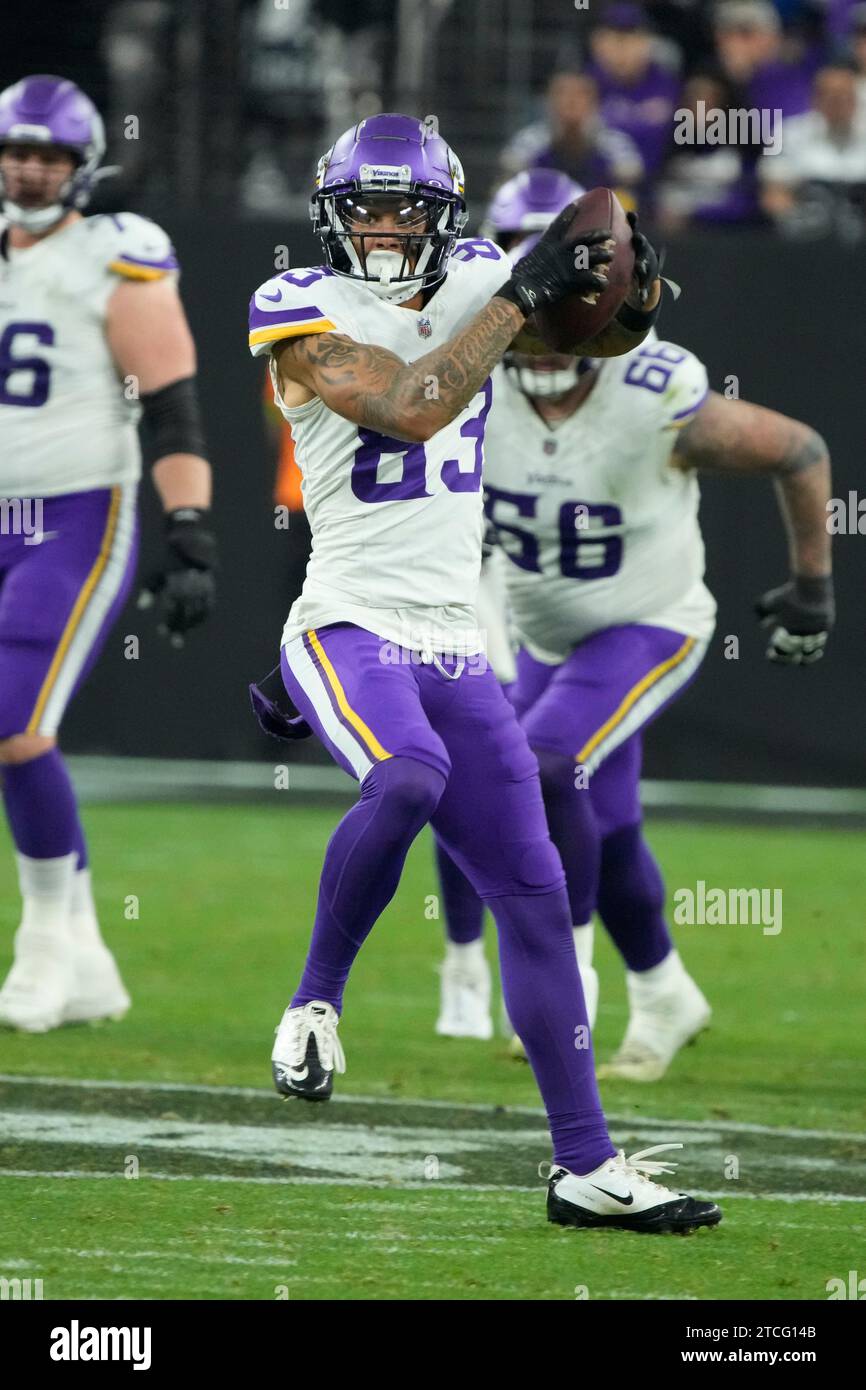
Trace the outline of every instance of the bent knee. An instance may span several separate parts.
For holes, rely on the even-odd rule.
[[[371,777],[375,777],[377,787],[388,800],[390,805],[407,819],[423,823],[430,819],[435,811],[446,785],[446,777],[428,764],[407,756],[395,756],[378,765]]]
[[[28,762],[41,756],[56,745],[56,737],[31,733],[19,733],[0,740],[0,765],[10,766]]]

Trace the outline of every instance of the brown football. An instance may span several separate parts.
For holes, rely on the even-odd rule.
[[[619,310],[629,289],[634,267],[634,254],[631,243],[632,232],[621,204],[614,193],[608,188],[595,188],[576,201],[574,214],[565,234],[567,240],[576,240],[580,234],[596,229],[609,229],[611,238],[616,243],[612,261],[607,266],[607,288],[589,298],[572,295],[551,306],[538,310],[533,317],[538,334],[551,350],[562,353],[572,352],[602,331]]]

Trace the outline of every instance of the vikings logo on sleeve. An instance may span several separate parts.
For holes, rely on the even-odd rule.
[[[122,212],[114,214],[103,214],[87,218],[83,225],[89,255],[102,263],[105,270],[121,278],[142,281],[156,280],[179,274],[179,265],[175,251],[167,234],[159,225],[137,214]]]
[[[326,266],[287,272],[265,283],[251,297],[249,309],[249,345],[252,355],[256,356],[268,353],[274,343],[292,337],[325,332],[352,333],[348,321],[338,324],[333,308],[333,292],[323,301],[332,274]]]

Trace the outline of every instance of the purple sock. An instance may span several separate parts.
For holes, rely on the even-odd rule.
[[[643,837],[641,823],[619,829],[603,839],[599,911],[606,928],[630,970],[640,972],[659,964],[674,947],[664,916],[665,890],[659,867]]]
[[[316,999],[328,1002],[340,1013],[344,988],[351,966],[370,930],[395,893],[409,847],[435,809],[446,783],[444,775],[416,759],[400,756],[378,763],[365,778],[360,798],[335,829],[328,846],[322,870],[316,916],[307,960],[292,1006],[298,1006]]]
[[[589,787],[575,787],[576,764],[574,759],[548,749],[534,749],[538,758],[545,809],[551,838],[559,853],[565,871],[572,925],[579,926],[589,922],[596,907],[601,858],[601,835]]]
[[[58,858],[74,851],[78,846],[77,836],[80,832],[75,794],[64,760],[56,747],[25,763],[4,765],[2,770],[3,798],[12,835],[19,853],[34,859]]]
[[[525,1047],[547,1111],[554,1147],[554,1162],[582,1175],[594,1170],[616,1153],[609,1137],[598,1092],[587,1016],[576,960],[567,894],[564,888],[549,893],[492,898],[487,901],[497,922],[503,991],[510,1020]]]
[[[447,939],[452,943],[467,944],[480,939],[483,931],[484,904],[467,878],[437,838],[435,844],[436,860],[445,916],[445,927]]]

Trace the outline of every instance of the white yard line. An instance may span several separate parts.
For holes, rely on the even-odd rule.
[[[724,1120],[692,1120],[644,1116],[606,1112],[610,1125],[622,1128],[635,1127],[642,1131],[650,1129],[671,1129],[764,1135],[796,1139],[833,1140],[866,1143],[866,1133],[826,1129],[808,1129]],[[35,1085],[113,1091],[128,1091],[162,1093],[186,1093],[219,1096],[232,1096],[272,1101],[276,1094],[266,1087],[222,1086],[193,1083],[85,1079],[0,1073],[0,1082],[26,1087]],[[425,1108],[434,1110],[461,1111],[492,1117],[498,1112],[506,1116],[527,1117],[544,1120],[544,1111],[539,1107],[470,1103],[443,1100],[364,1096],[337,1094],[332,1099],[331,1104],[380,1106],[384,1108]]]
[[[479,1184],[448,1181],[401,1181],[398,1188],[389,1180],[302,1176],[270,1177],[236,1176],[229,1174],[178,1174],[149,1171],[136,1181],[149,1180],[171,1182],[202,1182],[276,1186],[303,1186],[328,1185],[337,1187],[378,1188],[392,1191],[425,1191],[429,1194],[437,1189],[464,1194],[488,1193],[492,1196],[520,1193],[533,1193],[537,1196],[544,1191],[542,1183],[532,1186]],[[723,1190],[706,1190],[702,1188],[695,1195],[722,1201],[739,1200],[772,1201],[790,1204],[804,1203],[825,1204],[866,1204],[866,1196],[825,1192],[766,1192],[758,1193]],[[127,1181],[121,1173],[84,1170],[48,1170],[8,1169],[0,1171],[0,1180],[5,1178]]]

